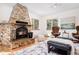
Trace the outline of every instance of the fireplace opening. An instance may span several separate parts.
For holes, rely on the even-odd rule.
[[[16,39],[24,38],[28,38],[28,28],[26,27],[28,23],[27,22],[17,21],[16,22],[17,26],[16,31]]]
[[[23,26],[24,27],[17,28],[16,31],[16,39],[23,38],[29,37],[28,36],[28,29],[27,28]]]

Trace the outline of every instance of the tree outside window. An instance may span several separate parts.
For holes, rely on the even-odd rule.
[[[53,26],[58,26],[58,20],[56,19],[48,19],[47,22],[47,30],[51,30]]]

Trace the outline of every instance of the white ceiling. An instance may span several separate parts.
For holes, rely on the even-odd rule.
[[[60,13],[60,12],[69,10],[79,8],[79,3],[58,3],[56,8],[53,7],[55,3],[20,3],[23,5],[27,7],[28,7],[29,12],[33,12],[34,13],[42,16],[52,14]],[[7,4],[3,3],[7,6],[13,7],[15,4],[16,3],[5,3]],[[0,5],[1,5],[1,4],[0,3]]]
[[[56,8],[53,7],[55,3],[35,3],[37,4],[31,3],[33,4],[23,4],[23,5],[28,7],[29,10],[36,13],[40,15],[44,15],[55,14],[60,12],[69,10],[79,8],[79,4],[77,3],[62,3],[58,4]]]

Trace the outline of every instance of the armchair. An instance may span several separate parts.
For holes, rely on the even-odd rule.
[[[78,43],[79,41],[79,26],[76,26],[76,30],[77,32],[76,33],[72,33],[72,36],[77,39],[78,39]]]
[[[55,38],[59,36],[60,35],[59,28],[58,26],[54,26],[53,28],[52,26],[52,32],[51,32],[53,36],[54,34]]]

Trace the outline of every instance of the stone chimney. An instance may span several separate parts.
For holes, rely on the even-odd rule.
[[[10,43],[11,39],[14,39],[14,35],[17,35],[15,34],[16,32],[16,25],[15,25],[17,20],[18,21],[28,22],[28,24],[30,24],[30,20],[28,11],[27,7],[24,6],[18,3],[13,7],[13,9],[11,13],[10,19],[9,19],[8,23],[0,23],[0,39],[4,45],[8,45],[9,44],[10,46],[11,42]]]

